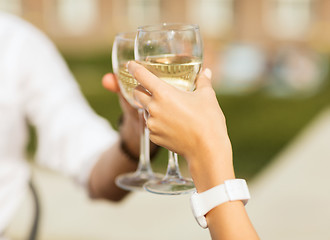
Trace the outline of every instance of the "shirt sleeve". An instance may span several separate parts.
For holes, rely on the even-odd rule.
[[[50,40],[35,28],[31,26],[26,35],[20,56],[22,75],[20,88],[22,95],[22,103],[28,119],[36,128],[37,134],[38,144],[36,156],[37,162],[52,169],[62,172],[73,177],[81,183],[86,185],[92,168],[103,152],[111,146],[116,141],[118,137],[117,133],[113,130],[107,121],[96,114],[87,103],[65,62],[55,47]],[[96,81],[95,84],[101,84]]]

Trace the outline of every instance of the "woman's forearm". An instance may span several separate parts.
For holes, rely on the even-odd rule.
[[[233,201],[224,203],[214,208],[208,213],[206,215],[208,226],[213,240],[255,240],[259,239],[259,238],[248,216],[243,203],[240,201]]]

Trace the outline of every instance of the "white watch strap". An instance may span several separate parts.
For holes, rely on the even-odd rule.
[[[243,179],[234,179],[230,180],[226,180],[223,184],[219,185],[201,193],[193,193],[190,199],[192,210],[195,217],[200,226],[207,229],[207,223],[205,218],[205,214],[207,214],[210,210],[219,205],[225,202],[238,200],[242,200],[245,206],[250,196],[246,181]]]

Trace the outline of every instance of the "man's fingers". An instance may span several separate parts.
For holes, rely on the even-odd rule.
[[[115,75],[111,73],[107,73],[109,74],[105,74],[102,79],[102,85],[107,89],[118,94],[121,105],[123,109],[125,109],[133,114],[136,112],[136,108],[135,110],[127,101],[123,96],[121,92],[119,87],[118,82]]]
[[[206,68],[200,75],[199,73],[199,76],[196,82],[196,89],[202,88],[204,87],[208,87],[212,85],[211,82],[212,73],[210,69]]]
[[[166,86],[166,83],[157,77],[141,65],[133,61],[130,61],[128,65],[128,70],[133,77],[144,87],[152,94],[155,92],[158,87]]]
[[[134,98],[138,105],[143,108],[148,110],[148,105],[151,100],[151,95],[147,92],[145,88],[140,85],[136,87],[133,93]]]
[[[116,93],[120,92],[120,89],[116,78],[114,74],[110,73],[106,74],[105,74],[102,79],[102,83],[103,87],[113,92],[117,92]]]

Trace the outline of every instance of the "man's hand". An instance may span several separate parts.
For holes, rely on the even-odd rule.
[[[102,84],[104,87],[112,92],[119,93],[120,91],[120,89],[116,78],[114,74],[110,73],[108,73],[104,75],[102,79]]]
[[[102,154],[100,158],[96,163],[90,175],[89,184],[89,191],[90,197],[97,199],[102,198],[117,201],[121,200],[128,192],[123,190],[116,186],[115,181],[117,176],[128,172],[132,172],[136,170],[137,164],[129,159],[127,157],[122,151],[121,146],[121,141],[124,141],[130,152],[138,157],[139,155],[139,123],[136,110],[127,103],[121,94],[119,86],[115,75],[109,73],[103,76],[102,82],[103,86],[110,91],[118,94],[123,112],[123,120],[120,127],[120,138],[117,143],[109,147],[109,149]]]
[[[124,98],[120,91],[119,85],[115,75],[110,73],[104,75],[102,80],[102,84],[106,89],[110,91],[118,94],[120,104],[123,111],[123,121],[120,128],[120,135],[122,139],[126,144],[130,152],[135,156],[139,156],[139,141],[140,129],[138,115],[137,110],[130,105]]]

